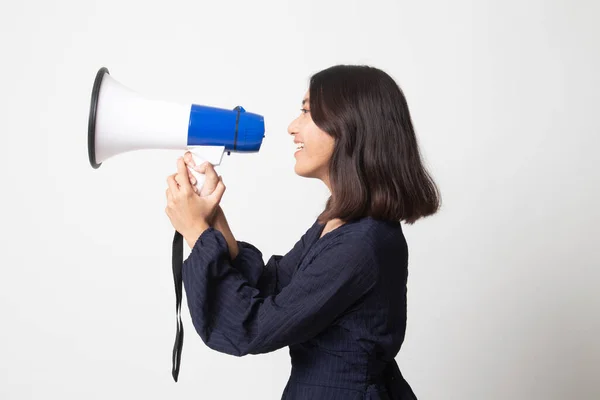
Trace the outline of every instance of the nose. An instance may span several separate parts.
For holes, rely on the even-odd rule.
[[[293,135],[297,134],[298,132],[298,122],[297,124],[298,118],[296,118],[289,124],[288,129],[288,134]]]

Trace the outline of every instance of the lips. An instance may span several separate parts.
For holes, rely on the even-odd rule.
[[[294,140],[294,144],[296,145],[296,149],[294,153],[295,154],[303,150],[305,145],[303,144],[305,143],[297,140]]]

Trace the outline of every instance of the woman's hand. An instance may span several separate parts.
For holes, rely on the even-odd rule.
[[[167,206],[165,210],[174,228],[184,236],[191,248],[202,232],[208,228],[218,209],[218,207],[226,188],[223,183],[222,178],[216,179],[216,174],[212,168],[205,165],[197,171],[201,172],[213,170],[214,176],[207,173],[206,180],[208,183],[210,175],[210,182],[207,189],[214,187],[210,194],[204,196],[196,194],[190,181],[189,174],[183,156],[177,160],[178,173],[168,176],[167,181],[169,187],[166,191],[167,202]]]
[[[191,152],[187,151],[184,155],[184,159],[186,166],[200,172],[205,174],[205,182],[201,190],[200,196],[207,196],[212,194],[216,188],[220,178],[215,171],[213,165],[208,162],[206,162],[196,167],[196,165]],[[210,225],[223,234],[228,244],[229,251],[232,261],[239,254],[239,247],[235,238],[232,233],[220,204],[218,205],[217,210],[213,219],[208,221]],[[188,168],[190,180],[196,193],[198,194],[196,183],[196,180]]]
[[[190,151],[187,151],[183,156],[186,166],[190,167],[196,171],[205,175],[205,181],[199,193],[196,184],[197,183],[195,178],[188,169],[188,174],[190,181],[193,186],[194,191],[202,197],[204,197],[212,194],[216,188],[218,184],[220,178],[214,169],[213,165],[208,162],[206,162],[200,165],[196,166]]]
[[[196,171],[205,175],[205,181],[199,193],[196,180],[192,173],[188,170],[188,175],[195,193],[203,197],[211,195],[216,188],[221,177],[217,175],[213,165],[211,163],[207,162],[197,166],[194,161],[191,152],[187,151],[184,155],[184,159],[186,166]],[[220,217],[224,219],[221,206],[219,205],[213,219],[207,221],[210,226],[216,226]]]

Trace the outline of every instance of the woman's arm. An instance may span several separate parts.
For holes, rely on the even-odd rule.
[[[239,271],[248,282],[250,286],[259,290],[261,296],[267,296],[272,294],[281,289],[282,283],[289,282],[288,271],[280,271],[280,260],[284,257],[277,255],[272,256],[266,264],[263,260],[262,252],[250,243],[236,240],[231,231],[223,211],[220,205],[212,223],[213,228],[221,233],[225,239],[231,260],[231,266]]]
[[[196,243],[188,259],[184,261],[182,275],[189,309],[194,326],[204,342],[214,350],[237,356],[270,352],[289,345],[302,342],[312,338],[328,326],[341,314],[373,288],[378,278],[371,241],[355,240],[340,237],[321,251],[317,257],[294,275],[294,279],[279,293],[265,297],[260,296],[259,290],[251,286],[239,271],[231,266],[227,256],[227,244],[223,236],[213,228],[208,228]]]
[[[220,205],[219,205],[215,216],[213,222],[213,228],[221,232],[225,238],[227,242],[228,247],[230,256],[232,261],[236,258],[239,253],[239,247],[237,242],[231,231],[224,213]]]
[[[307,233],[305,233],[289,252],[284,255],[272,255],[265,265],[261,251],[251,244],[243,241],[237,241],[231,232],[222,208],[219,206],[212,223],[212,227],[221,233],[225,239],[231,260],[231,266],[239,271],[245,278],[250,286],[260,290],[260,295],[264,297],[278,293],[291,281],[306,245]]]
[[[252,287],[259,289],[261,295],[266,296],[270,294],[276,289],[278,281],[277,270],[279,265],[275,261],[276,255],[265,265],[261,252],[257,248],[250,244],[245,242],[238,242],[233,235],[220,204],[213,220],[213,228],[221,233],[226,240],[228,251],[231,261],[231,265],[242,273]]]

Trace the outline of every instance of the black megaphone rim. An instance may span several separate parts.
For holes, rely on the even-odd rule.
[[[99,168],[102,163],[96,163],[95,140],[95,132],[96,124],[97,108],[100,90],[104,76],[110,73],[106,67],[102,67],[97,72],[92,91],[88,124],[88,153],[90,165],[95,169]]]

